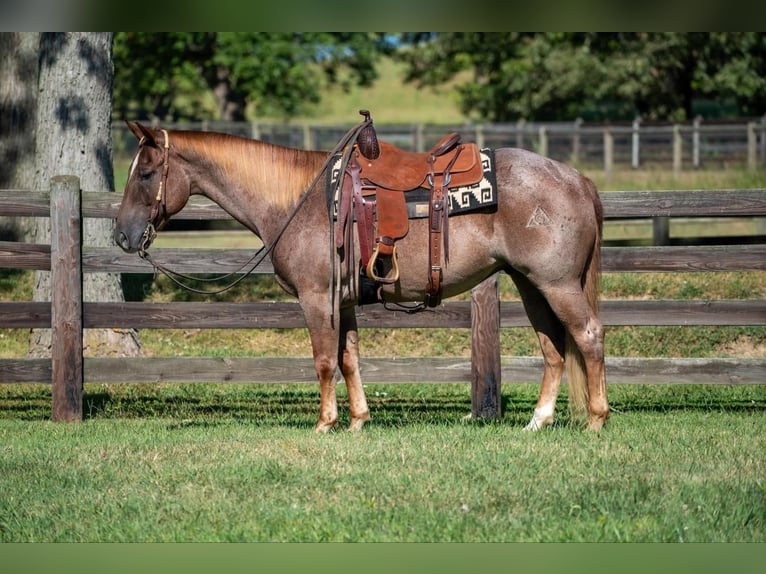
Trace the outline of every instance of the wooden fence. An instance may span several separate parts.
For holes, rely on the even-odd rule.
[[[51,270],[53,287],[51,302],[0,302],[0,328],[52,328],[53,344],[50,359],[0,359],[0,383],[51,383],[54,420],[81,420],[83,382],[104,383],[137,382],[315,382],[313,362],[308,358],[82,358],[83,329],[92,328],[300,328],[305,326],[298,302],[204,303],[82,302],[82,274],[96,272],[152,273],[151,267],[134,254],[126,254],[116,247],[96,248],[81,245],[82,217],[114,218],[121,199],[119,194],[80,191],[77,177],[63,176],[52,178],[50,192],[0,191],[1,215],[51,217],[51,245],[0,242],[0,268]],[[500,413],[500,380],[538,382],[542,372],[541,357],[503,357],[499,348],[499,329],[530,326],[520,301],[499,301],[496,276],[473,289],[471,301],[448,301],[434,311],[413,315],[387,311],[378,305],[363,306],[359,311],[359,328],[472,328],[472,360],[452,357],[386,359],[362,356],[361,367],[365,383],[436,382],[471,383],[473,415],[497,417]],[[743,217],[766,216],[766,189],[715,191],[615,192],[602,193],[606,220],[687,217]],[[766,242],[727,245],[669,245],[634,247],[605,246],[603,252],[603,272],[766,271]],[[605,325],[766,325],[766,299],[740,300],[605,300],[600,304]],[[608,382],[640,383],[766,384],[766,359],[730,359],[632,358],[608,357]],[[249,250],[154,249],[153,256],[159,262],[182,273],[225,273],[239,270],[252,254]],[[230,218],[217,205],[195,197],[176,218],[203,220]],[[274,273],[269,261],[265,261],[255,273]]]
[[[766,166],[766,116],[733,122],[711,121],[700,118],[685,123],[618,122],[614,123],[562,122],[528,122],[522,120],[514,123],[450,125],[428,124],[391,124],[375,122],[379,136],[403,148],[415,151],[425,151],[452,130],[462,134],[464,141],[495,148],[509,146],[529,149],[549,157],[577,165],[603,166],[607,176],[618,168],[638,168],[644,166],[664,166],[675,170],[741,165],[751,169]],[[351,125],[337,125],[210,121],[162,124],[166,129],[191,129],[216,131],[257,138],[272,143],[305,149],[331,149]],[[123,122],[116,122],[113,127],[116,150],[121,155],[132,158],[136,141]]]

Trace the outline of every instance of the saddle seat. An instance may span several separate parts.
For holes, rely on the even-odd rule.
[[[434,175],[443,174],[451,161],[458,145],[462,148],[453,165],[449,168],[450,178],[449,186],[454,187],[473,184],[481,180],[483,173],[479,149],[476,144],[458,144],[460,135],[452,133],[445,137],[428,152],[410,152],[384,141],[379,141],[380,153],[377,159],[369,159],[355,149],[360,167],[360,176],[376,187],[405,192],[421,188],[430,188],[427,180],[432,170],[429,157],[434,157],[433,170]]]

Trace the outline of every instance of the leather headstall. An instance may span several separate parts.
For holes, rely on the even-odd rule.
[[[167,130],[161,129],[164,136],[163,155],[163,165],[161,177],[158,188],[142,238],[139,250],[139,255],[143,254],[153,241],[157,233],[156,227],[157,221],[160,215],[166,213],[167,193],[167,183],[169,168],[169,136]],[[139,147],[144,144],[144,137],[139,143]]]

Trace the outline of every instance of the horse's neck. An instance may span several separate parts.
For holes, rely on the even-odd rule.
[[[226,166],[216,165],[211,168],[209,158],[191,159],[190,163],[197,172],[192,192],[209,198],[246,227],[258,235],[267,244],[278,234],[295,206],[298,199],[306,189],[307,183],[321,168],[313,157],[302,170],[297,166],[282,166],[277,162],[269,164],[269,169],[257,168],[258,154],[270,154],[270,146],[257,141],[248,152],[253,154],[253,161],[228,161]],[[290,173],[290,177],[284,177],[284,173]],[[242,152],[236,149],[232,154]]]

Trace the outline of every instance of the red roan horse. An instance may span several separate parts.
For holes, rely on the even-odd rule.
[[[339,365],[348,390],[351,430],[360,430],[370,415],[359,372],[355,289],[343,289],[337,298],[331,296],[330,226],[325,179],[316,177],[324,168],[328,153],[287,148],[255,140],[208,132],[158,130],[127,122],[139,142],[116,221],[115,242],[128,253],[147,248],[157,231],[184,207],[192,193],[207,196],[273,248],[270,253],[277,282],[299,300],[310,335],[320,392],[320,409],[316,432],[325,432],[337,426],[338,414],[334,375]],[[532,325],[539,338],[545,365],[539,399],[527,429],[536,430],[551,424],[562,377],[566,366],[571,411],[587,421],[588,429],[599,431],[609,415],[604,368],[604,332],[597,314],[602,228],[602,206],[594,184],[574,169],[523,149],[505,148],[494,150],[498,201],[497,211],[462,214],[450,219],[450,260],[443,268],[444,298],[464,292],[499,270],[507,272],[515,282]],[[386,302],[423,302],[428,264],[428,219],[412,219],[408,233],[398,244],[399,281],[382,289]]]

